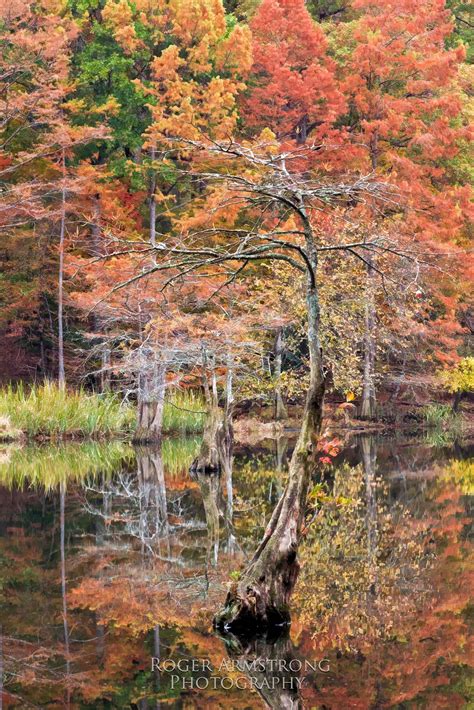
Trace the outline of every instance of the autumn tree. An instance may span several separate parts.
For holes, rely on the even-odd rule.
[[[338,158],[385,175],[407,195],[403,225],[395,210],[389,209],[381,217],[390,219],[395,229],[409,241],[422,243],[433,256],[447,248],[456,250],[466,234],[466,225],[469,217],[468,188],[452,179],[450,163],[458,153],[461,141],[466,134],[467,126],[461,115],[460,92],[456,84],[463,48],[447,49],[445,44],[453,29],[449,12],[442,3],[384,3],[383,7],[368,0],[355,0],[351,7],[359,16],[351,25],[350,31],[342,24],[334,32],[334,38],[350,48],[349,59],[346,55],[340,67],[349,110],[341,126],[349,145]],[[364,349],[364,386],[361,415],[371,419],[375,414],[375,339],[374,264],[371,256],[367,265],[366,308],[366,331]]]
[[[270,128],[280,140],[294,139],[303,145],[310,136],[314,142],[327,137],[333,122],[344,108],[344,99],[338,88],[334,72],[336,64],[328,55],[326,38],[322,30],[312,19],[302,0],[263,0],[250,24],[253,42],[253,63],[251,71],[252,76],[242,108],[246,126],[258,129]]]
[[[62,18],[49,12],[47,7],[25,3],[21,14],[6,17],[2,23],[1,32],[3,73],[2,78],[2,108],[4,117],[0,161],[1,179],[3,184],[1,218],[6,233],[14,240],[32,242],[41,239],[43,243],[45,275],[40,267],[37,277],[37,290],[34,295],[35,309],[40,310],[45,290],[54,290],[57,312],[57,361],[58,381],[62,387],[65,382],[64,353],[64,259],[67,234],[66,220],[71,209],[71,197],[81,191],[83,184],[73,168],[76,148],[90,141],[104,139],[105,133],[104,126],[94,128],[84,124],[79,126],[75,120],[75,104],[70,102],[72,88],[69,78],[69,68],[71,45],[76,36],[76,27],[69,17]],[[54,232],[56,246],[52,246],[50,236]],[[30,298],[32,289],[30,284],[26,289]],[[54,265],[56,276],[51,274]]]

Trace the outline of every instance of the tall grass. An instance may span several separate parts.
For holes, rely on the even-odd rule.
[[[423,407],[423,415],[426,421],[429,426],[441,426],[450,423],[454,417],[452,407],[447,404],[435,403],[433,404],[429,404]]]
[[[202,432],[204,426],[205,416],[204,412],[205,408],[205,403],[203,397],[192,390],[170,390],[166,397],[164,406],[163,419],[163,430],[166,434],[171,432],[192,434]]]
[[[25,386],[21,383],[16,386],[9,386],[0,390],[0,439],[19,438],[22,432],[30,437],[54,437],[73,436],[90,437],[132,433],[136,424],[136,405],[123,402],[117,394],[109,393],[98,394],[79,389],[62,390],[55,384],[46,382],[40,385]],[[203,430],[205,417],[204,411],[205,405],[203,397],[193,391],[171,390],[167,395],[164,406],[163,425],[163,433],[197,434]]]
[[[426,405],[423,409],[423,415],[428,426],[445,429],[458,430],[462,429],[462,418],[458,413],[453,411],[451,405],[438,403]]]
[[[0,390],[0,418],[7,418],[13,430],[20,430],[29,436],[62,436],[66,434],[86,436],[106,435],[130,431],[135,423],[135,411],[132,405],[121,402],[117,396],[110,393],[100,394],[88,393],[81,389],[75,390],[63,390],[53,383],[47,383],[25,387],[21,383],[15,387],[11,386]]]

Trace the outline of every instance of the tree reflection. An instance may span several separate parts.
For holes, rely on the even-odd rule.
[[[250,682],[264,702],[266,707],[276,710],[298,710],[303,707],[300,690],[301,684],[300,673],[301,663],[288,632],[288,628],[279,630],[274,627],[271,631],[264,635],[256,636],[251,639],[238,636],[232,633],[224,635],[219,635],[223,642],[229,657],[242,668]]]
[[[463,708],[469,693],[468,605],[473,576],[468,560],[472,547],[466,532],[466,504],[472,488],[472,462],[454,460],[428,469],[420,450],[413,461],[400,446],[400,468],[372,440],[358,441],[359,466],[337,466],[325,484],[315,485],[311,498],[318,513],[307,529],[302,558],[303,564],[292,611],[291,636],[256,638],[250,641],[226,635],[227,652],[211,631],[212,614],[239,562],[224,545],[229,534],[224,477],[199,481],[172,474],[155,448],[140,451],[140,461],[80,484],[71,482],[48,493],[32,488],[7,493],[0,510],[0,556],[2,564],[0,597],[4,674],[4,708],[63,707],[69,691],[71,707],[96,708],[108,703],[113,707],[201,707],[246,709],[273,708],[384,708],[404,707]],[[150,670],[151,656],[174,659],[209,658],[216,668],[228,654],[234,660],[297,660],[330,658],[330,673],[289,672],[302,686],[259,682],[280,675],[270,666],[253,668],[258,685],[252,690],[195,690],[190,694],[171,687],[169,676]],[[276,477],[273,455],[266,458],[261,455],[243,463],[237,456],[233,473],[235,531],[244,548],[250,549],[274,503]],[[216,538],[221,548],[214,557]]]

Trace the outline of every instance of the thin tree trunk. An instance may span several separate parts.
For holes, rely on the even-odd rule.
[[[375,368],[375,311],[373,287],[373,277],[372,258],[370,255],[367,260],[366,275],[365,314],[364,351],[363,374],[363,385],[361,409],[360,415],[362,419],[371,420],[376,418]]]
[[[60,219],[59,257],[58,292],[58,386],[64,390],[66,382],[65,377],[64,354],[64,334],[63,309],[64,256],[65,229],[66,209],[66,190],[65,181],[66,177],[65,160],[65,151],[63,147],[61,160],[62,174],[61,204]]]
[[[287,412],[281,393],[282,356],[283,346],[283,334],[282,327],[278,329],[275,345],[275,361],[274,366],[275,388],[275,420],[282,420],[287,418]]]
[[[106,391],[110,389],[111,372],[111,350],[107,340],[107,334],[102,332],[105,328],[104,319],[97,313],[93,311],[93,331],[100,337],[101,345],[101,366],[98,381],[102,392]],[[103,256],[102,231],[101,224],[101,211],[100,194],[94,196],[94,202],[91,232],[91,253],[93,257],[98,258]]]
[[[366,271],[365,314],[363,369],[363,386],[361,408],[360,415],[362,419],[371,420],[376,418],[375,366],[375,308],[373,279],[374,275],[373,268],[373,263],[374,255],[369,252],[367,256]],[[378,132],[376,129],[371,137],[369,145],[370,158],[373,171],[376,171],[378,164]]]
[[[149,212],[149,220],[150,224],[149,229],[150,243],[154,248],[156,245],[156,201],[155,197],[156,183],[156,174],[153,167],[150,181]],[[156,157],[156,150],[154,146],[152,146],[150,152],[150,157],[153,162]]]
[[[287,486],[276,507],[267,526],[264,536],[249,565],[243,573],[240,580],[232,586],[228,593],[224,608],[214,619],[215,626],[226,631],[232,630],[239,633],[255,633],[256,629],[290,623],[289,604],[299,571],[297,555],[305,514],[306,500],[311,477],[316,465],[316,446],[321,424],[325,385],[319,336],[319,324],[320,318],[318,292],[316,279],[317,267],[317,256],[309,221],[305,221],[306,236],[312,271],[308,278],[307,295],[308,327],[307,335],[310,358],[310,378],[301,430],[291,459]]]

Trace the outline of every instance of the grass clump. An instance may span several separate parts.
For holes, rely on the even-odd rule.
[[[441,426],[452,424],[456,417],[450,405],[438,403],[439,404],[432,404],[426,405],[423,409],[423,415],[427,424],[430,426],[440,427]]]
[[[21,384],[0,390],[0,417],[8,420],[13,430],[20,431],[31,437],[41,436],[60,437],[67,435],[94,436],[102,436],[129,431],[133,428],[135,421],[135,412],[132,405],[121,402],[117,396],[111,393],[97,394],[87,392],[81,389],[75,390],[65,390],[52,383],[47,382],[43,384],[26,387]]]
[[[168,433],[193,434],[202,432],[204,427],[205,415],[205,403],[203,397],[199,394],[192,390],[171,390],[166,397],[164,405],[163,416],[163,432]]]
[[[22,434],[32,438],[41,436],[59,438],[68,436],[91,437],[99,437],[131,433],[136,425],[136,404],[122,401],[119,395],[109,392],[100,394],[88,392],[82,389],[62,389],[50,381],[43,384],[27,386],[20,383],[16,386],[9,386],[0,390],[0,440],[9,440],[21,438]],[[202,396],[192,390],[173,390],[168,393],[164,406],[163,433],[197,434],[203,431],[205,416],[205,404]]]

